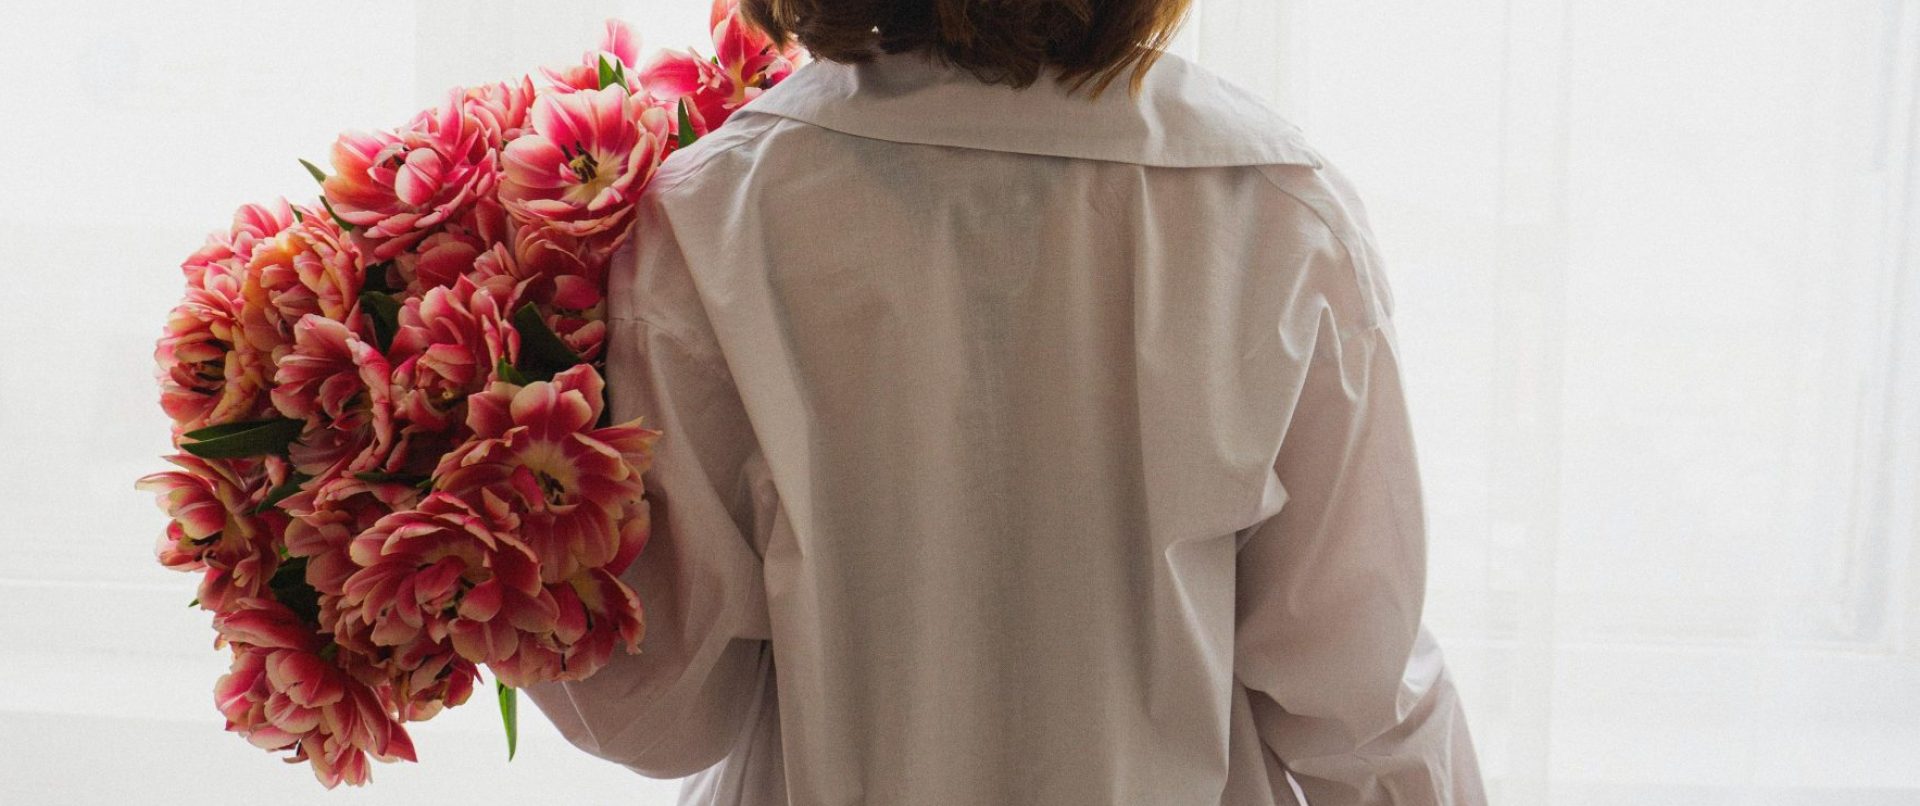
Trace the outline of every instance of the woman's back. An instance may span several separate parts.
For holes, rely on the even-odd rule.
[[[643,651],[584,682],[530,687],[532,698],[580,746],[651,775],[698,775],[682,802],[832,804],[1292,804],[1289,769],[1314,803],[1479,803],[1471,746],[1437,648],[1419,627],[1424,585],[1424,519],[1392,338],[1391,297],[1358,200],[1294,128],[1197,66],[1169,54],[1152,67],[1140,96],[1074,97],[1049,77],[1024,90],[989,84],[917,53],[896,53],[863,65],[814,61],[662,166],[611,280],[608,370],[615,420],[639,416],[664,432],[647,478],[654,534],[629,576],[648,611]]]

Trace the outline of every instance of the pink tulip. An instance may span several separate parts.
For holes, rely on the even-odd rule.
[[[581,680],[595,673],[610,661],[614,647],[621,646],[629,653],[637,651],[644,634],[643,610],[635,592],[607,568],[593,568],[582,571],[553,587],[561,614],[555,636],[564,648],[563,671],[553,677],[562,680]],[[645,515],[628,521],[627,527],[645,533]],[[643,536],[631,543],[636,545],[645,543]],[[617,561],[612,566],[624,565]]]
[[[477,118],[468,108],[466,90],[456,88],[440,106],[420,112],[407,127],[394,131],[347,133],[332,146],[331,159],[335,173],[322,183],[323,192],[343,219],[363,229],[360,234],[374,243],[373,257],[378,260],[391,259],[492,191],[497,173],[497,121],[490,112]]]
[[[334,639],[343,649],[338,657],[348,674],[388,696],[400,722],[428,720],[445,708],[460,705],[469,698],[477,681],[478,669],[476,664],[462,657],[444,641],[434,641],[423,632],[395,645],[378,645],[371,640],[372,626],[344,616],[336,610],[331,623],[335,626]]]
[[[270,205],[250,204],[244,205],[235,212],[228,230],[210,234],[203,246],[183,262],[181,268],[190,286],[200,286],[201,276],[209,265],[219,263],[243,267],[249,260],[257,242],[272,237],[295,223],[292,208],[285,199],[278,199]]]
[[[537,94],[531,78],[523,76],[515,82],[504,82],[465,89],[462,94],[462,102],[465,113],[485,134],[485,139],[495,151],[521,135],[532,103]]]
[[[596,673],[610,661],[614,647],[621,646],[629,653],[637,652],[644,633],[643,611],[636,594],[611,569],[624,568],[630,558],[616,560],[607,567],[584,569],[562,582],[545,584],[557,604],[558,614],[552,632],[542,635],[522,635],[516,653],[510,658],[488,665],[501,680],[515,686],[535,681],[582,680]],[[623,527],[639,536],[626,544],[636,553],[645,540],[646,522],[645,515],[629,520]]]
[[[553,630],[558,613],[553,596],[541,585],[538,561],[531,549],[512,535],[515,518],[498,499],[481,509],[443,492],[428,496],[417,509],[390,514],[352,540],[350,551],[358,570],[346,581],[337,633],[368,655],[391,646],[403,672],[430,665],[436,668],[452,663],[445,655],[454,654],[472,663],[510,665],[523,645],[530,646]]]
[[[604,401],[604,381],[591,366],[581,365],[557,374],[551,382],[534,382],[523,387],[501,382],[468,399],[468,425],[475,437],[446,456],[434,473],[436,488],[471,500],[506,500],[520,518],[519,535],[539,556],[542,581],[553,583],[572,577],[583,569],[603,567],[636,550],[629,544],[644,539],[646,535],[621,528],[644,507],[642,474],[651,465],[651,446],[661,432],[641,427],[638,420],[622,425],[595,429]]]
[[[309,761],[316,777],[330,789],[343,782],[358,786],[368,781],[367,755],[384,761],[417,760],[411,741],[393,714],[393,708],[376,692],[345,673],[326,656],[333,651],[323,637],[286,607],[269,599],[244,600],[238,609],[215,615],[214,624],[220,643],[230,644],[234,655],[231,669],[215,685],[215,702],[227,720],[227,729],[240,733],[257,746],[270,750],[295,749],[288,761]]]
[[[268,353],[293,341],[293,326],[303,315],[314,314],[337,321],[347,321],[357,302],[365,274],[366,260],[357,245],[318,207],[302,208],[303,220],[257,243],[249,259],[242,289],[248,305],[241,318],[250,343]]]
[[[412,508],[419,500],[419,491],[409,483],[369,481],[351,476],[337,476],[313,481],[278,504],[290,517],[285,533],[285,548],[290,557],[305,559],[304,577],[317,594],[317,621],[336,633],[335,641],[356,650],[378,655],[369,645],[352,643],[351,636],[338,634],[346,579],[361,569],[350,556],[350,541],[390,512]],[[369,685],[384,685],[386,680],[399,672],[377,657],[366,657],[351,652],[340,655],[342,666]],[[409,702],[409,713],[419,712],[415,703]]]
[[[321,596],[322,610],[326,610],[330,598],[343,594],[345,579],[358,569],[349,555],[348,547],[352,539],[391,511],[413,507],[420,497],[417,489],[406,483],[372,481],[345,475],[310,481],[304,488],[281,501],[277,508],[291,516],[285,534],[285,546],[290,556],[307,559],[305,578]],[[322,617],[322,623],[331,623],[331,619]]]
[[[431,287],[421,296],[407,299],[399,314],[398,330],[389,353],[399,360],[392,373],[406,390],[406,405],[426,405],[443,412],[487,386],[498,364],[518,362],[520,335],[509,323],[520,290],[509,276],[475,279],[461,275],[451,287]]]
[[[161,390],[161,406],[175,423],[175,434],[215,424],[255,419],[266,411],[268,379],[271,373],[271,357],[245,338],[245,268],[227,260],[201,265],[197,283],[188,287],[185,300],[170,313],[165,333],[156,345],[154,353]]]
[[[601,252],[624,241],[627,230],[619,230],[614,239],[599,238],[584,240],[536,226],[515,225],[509,244],[497,244],[491,253],[482,255],[475,260],[472,270],[477,279],[498,276],[510,277],[521,283],[523,300],[546,307],[585,311],[599,305],[605,284],[606,259]]]
[[[491,242],[458,224],[429,234],[412,248],[394,257],[393,262],[405,287],[403,297],[415,297],[434,287],[451,286],[458,277],[473,271],[475,260],[490,247]]]
[[[518,363],[520,335],[508,322],[523,287],[507,276],[488,277],[476,272],[458,276],[451,287],[431,287],[418,297],[409,297],[399,313],[398,331],[388,352],[394,362],[393,389],[397,432],[384,468],[407,476],[424,478],[438,464],[440,457],[466,439],[464,399],[494,380],[498,366]],[[505,247],[495,244],[489,255],[502,253]]]
[[[501,202],[516,219],[575,237],[617,237],[611,232],[626,225],[635,199],[650,179],[666,151],[673,131],[669,111],[630,94],[624,87],[612,86],[602,89],[540,96],[532,108],[532,131],[509,144],[503,152],[504,168],[499,189]]]
[[[324,647],[324,639],[287,607],[270,599],[262,598],[240,601],[234,609],[217,614],[213,623],[217,633],[217,644],[234,643],[265,649],[294,649],[317,653]]]
[[[605,341],[607,332],[605,321],[593,315],[579,316],[555,315],[548,318],[549,327],[566,343],[573,352],[585,361],[599,361]]]
[[[182,469],[151,474],[137,481],[136,487],[153,493],[171,521],[157,543],[154,553],[164,566],[178,570],[203,572],[199,593],[200,607],[210,610],[225,610],[237,599],[265,595],[270,579],[279,566],[279,556],[272,546],[287,525],[287,517],[277,511],[253,512],[265,490],[278,481],[266,472],[263,463],[210,460],[182,453],[167,458]]]
[[[276,409],[286,417],[308,421],[307,427],[292,448],[294,467],[312,477],[326,478],[347,473],[383,470],[394,436],[391,391],[391,370],[386,358],[341,322],[309,314],[296,323],[294,349],[279,364],[271,396]]]
[[[605,32],[597,48],[585,52],[579,63],[561,68],[542,67],[543,73],[558,91],[594,90],[599,88],[599,64],[603,56],[610,65],[621,66],[630,77],[637,62],[639,38],[625,22],[617,19],[608,19],[605,24]]]
[[[654,98],[670,102],[687,99],[695,135],[703,135],[718,127],[736,110],[790,74],[804,58],[804,52],[795,45],[779,48],[762,32],[752,27],[739,13],[737,0],[715,0],[710,9],[710,27],[717,54],[711,62],[692,51],[664,51],[640,73],[639,82]]]

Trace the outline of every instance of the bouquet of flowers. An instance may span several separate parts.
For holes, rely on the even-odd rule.
[[[585,678],[605,666],[616,646],[636,653],[645,628],[640,601],[619,575],[638,559],[650,530],[642,479],[659,433],[634,421],[610,423],[601,376],[607,260],[630,234],[633,204],[666,155],[722,124],[731,112],[790,73],[803,57],[744,25],[733,0],[715,0],[710,17],[716,56],[668,51],[640,68],[635,35],[617,20],[580,63],[486,86],[459,88],[397,129],[343,134],[331,147],[331,173],[302,160],[322,187],[316,204],[248,204],[183,263],[185,298],[170,314],[155,353],[162,406],[172,421],[173,469],[140,479],[172,519],[155,548],[163,566],[200,575],[195,606],[213,612],[214,647],[231,650],[231,669],[214,687],[227,729],[309,767],[326,788],[369,780],[368,758],[417,760],[405,726],[467,701],[483,664],[494,676],[512,758],[515,686]]]

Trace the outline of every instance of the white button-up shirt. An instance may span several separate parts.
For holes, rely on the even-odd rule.
[[[1438,646],[1422,625],[1426,562],[1423,504],[1382,262],[1354,188],[1287,123],[1247,93],[1173,53],[1160,58],[1136,100],[1121,77],[1097,101],[1070,94],[1050,75],[1023,91],[989,83],[916,54],[891,54],[865,66],[813,61],[661,166],[612,272],[607,373],[613,413],[664,431],[645,479],[652,505],[651,542],[626,576],[646,608],[643,646],[584,682],[531,686],[527,695],[578,747],[652,777],[687,777],[682,804],[945,806],[1268,806],[1356,804],[1480,804],[1484,799],[1470,736]]]

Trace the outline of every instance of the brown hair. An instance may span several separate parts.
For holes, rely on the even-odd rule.
[[[1033,83],[1044,68],[1054,67],[1075,92],[1092,80],[1091,96],[1097,97],[1124,68],[1134,65],[1129,91],[1138,94],[1147,69],[1158,59],[1188,10],[1191,0],[741,0],[741,10],[749,22],[783,45],[791,38],[818,58],[845,63],[868,62],[876,49],[888,53],[925,49],[946,63],[967,69],[983,81],[1023,88]]]

